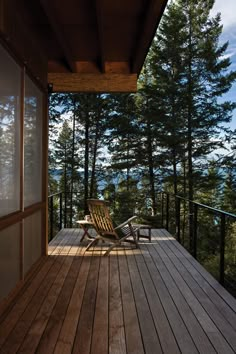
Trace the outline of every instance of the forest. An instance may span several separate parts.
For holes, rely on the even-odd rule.
[[[163,219],[163,193],[169,193],[169,228],[172,234],[176,235],[176,195],[184,198],[179,208],[181,229],[181,241],[191,252],[191,244],[194,231],[194,204],[187,201],[194,201],[236,215],[236,132],[231,130],[229,126],[236,103],[224,100],[224,94],[228,92],[236,79],[236,72],[231,70],[230,58],[226,55],[228,43],[221,43],[220,38],[222,31],[220,14],[211,18],[210,13],[214,0],[179,0],[170,2],[154,39],[139,77],[137,93],[129,94],[84,93],[70,94],[51,94],[49,100],[49,195],[63,191],[63,226],[72,227],[76,219],[81,218],[88,212],[86,202],[87,198],[103,198],[109,201],[115,220],[119,222],[136,213],[155,227],[162,227]],[[220,240],[220,215],[203,208],[198,211],[198,258],[215,276],[219,278]],[[225,281],[232,292],[236,295],[236,218],[227,216],[225,230]],[[57,207],[59,200],[54,197],[55,211],[54,220],[58,221]]]

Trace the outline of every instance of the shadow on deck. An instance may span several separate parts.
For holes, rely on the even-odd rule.
[[[208,273],[203,269],[195,259],[164,230],[152,230],[152,243],[140,239],[140,249],[120,248],[114,251],[107,257],[100,257],[106,247],[103,243],[85,254],[86,241],[80,243],[82,232],[77,229],[63,229],[49,245],[49,256],[42,261],[36,273],[29,280],[1,319],[0,328],[0,353],[92,353],[96,354],[115,353],[165,353],[169,354],[180,353],[236,353],[236,300]]]

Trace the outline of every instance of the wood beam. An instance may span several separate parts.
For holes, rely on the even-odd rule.
[[[74,60],[73,61],[73,56],[71,50],[71,49],[68,45],[63,32],[60,25],[55,12],[53,8],[52,7],[51,2],[47,0],[40,0],[40,2],[46,14],[50,24],[63,51],[66,61],[67,64],[71,72],[76,72],[76,64]]]
[[[127,61],[120,61],[116,62],[112,61],[105,61],[104,63],[105,73],[110,74],[130,74],[130,63]],[[76,73],[93,74],[101,74],[101,68],[98,67],[97,62],[93,61],[76,61]],[[53,73],[70,73],[68,69],[60,62],[55,60],[49,60],[48,63],[48,72]],[[4,84],[3,87],[5,87]]]
[[[145,60],[147,54],[153,38],[165,8],[168,0],[150,0],[147,10],[145,18],[140,28],[141,33],[138,37],[139,39],[133,52],[134,53],[133,57],[131,61],[131,73],[139,73]]]
[[[102,7],[101,0],[96,0],[96,11],[97,23],[98,33],[98,37],[100,52],[100,60],[101,72],[104,73],[105,73],[105,65],[104,48],[105,46],[104,37],[103,21],[102,16]]]
[[[48,83],[53,84],[53,92],[137,92],[137,74],[87,74],[65,73],[48,73]]]

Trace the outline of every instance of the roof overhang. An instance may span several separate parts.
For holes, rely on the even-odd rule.
[[[47,67],[48,83],[52,84],[53,91],[64,92],[131,92],[136,90],[137,79],[167,2],[167,0],[70,0],[65,1],[51,0],[10,0],[14,4],[11,11],[19,12],[22,22],[41,49],[41,54],[46,57]],[[0,0],[0,4],[7,4],[7,0]]]

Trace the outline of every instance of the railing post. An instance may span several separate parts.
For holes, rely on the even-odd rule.
[[[67,193],[68,192],[64,191],[64,226],[66,229],[67,225]]]
[[[188,213],[189,211],[189,249],[191,254],[193,254],[194,250],[194,244],[193,246],[194,240],[193,241],[194,235],[194,219],[193,202],[189,200],[189,208]]]
[[[71,191],[70,196],[70,219],[69,217],[70,221],[70,228],[72,228],[72,223],[73,215],[72,217],[73,212],[72,203],[73,194]]]
[[[193,230],[193,257],[197,259],[197,230],[198,214],[198,205],[196,204],[194,204],[194,213]]]
[[[60,192],[59,197],[59,228],[61,231],[62,227],[62,192]]]
[[[224,285],[224,279],[225,261],[225,233],[226,235],[225,228],[225,214],[221,214],[221,218],[220,233],[220,279],[219,279],[221,284]]]
[[[163,229],[164,226],[164,195],[165,194],[161,193],[161,225]]]
[[[166,228],[167,232],[169,228],[169,195],[170,194],[166,193]]]
[[[180,241],[180,199],[176,197],[175,196],[176,200],[175,198],[176,212],[176,236],[179,243]]]
[[[50,199],[50,240],[52,240],[53,236],[53,224],[54,220],[53,213],[54,209],[53,211],[53,196],[51,196]]]

